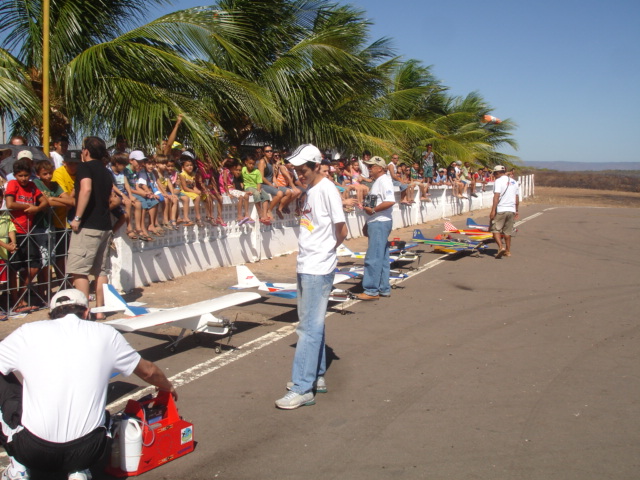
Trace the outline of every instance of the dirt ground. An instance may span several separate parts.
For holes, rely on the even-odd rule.
[[[135,289],[124,296],[127,301],[145,301],[149,307],[166,308],[189,304],[207,298],[213,298],[230,293],[228,287],[237,283],[235,267],[225,267],[193,274]],[[640,193],[547,187],[536,187],[535,196],[526,200],[523,204],[540,204],[554,206],[617,207],[622,208],[640,208]],[[296,256],[292,254],[261,261],[250,265],[251,270],[261,279],[277,282],[295,282],[295,272]],[[12,317],[8,320],[0,323],[0,338],[4,338],[16,328],[25,323],[48,318],[46,309],[21,317]],[[365,237],[345,241],[347,247],[354,251],[366,251],[367,241]],[[410,238],[414,226],[393,231],[391,236],[406,240]],[[437,219],[420,227],[427,232],[433,228],[433,235],[440,233],[441,221]],[[484,217],[488,216],[488,210],[479,210],[460,216]],[[266,319],[255,318],[251,320],[260,323]],[[110,318],[118,318],[117,313]],[[174,333],[168,330],[164,333]]]

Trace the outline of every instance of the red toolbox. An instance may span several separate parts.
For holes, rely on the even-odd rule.
[[[120,460],[125,453],[120,436],[125,432],[117,431],[113,443],[112,458],[105,470],[108,474],[118,477],[127,477],[139,475],[189,453],[194,450],[194,442],[193,425],[180,417],[174,400],[169,392],[161,391],[154,397],[137,400],[129,400],[124,411],[125,416],[137,422],[141,431],[141,441],[140,459],[136,471],[127,471],[123,469],[124,463]]]

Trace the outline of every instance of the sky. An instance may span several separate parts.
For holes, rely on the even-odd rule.
[[[518,126],[513,135],[520,147],[516,152],[506,146],[501,152],[516,155],[523,161],[640,162],[640,0],[496,0],[489,2],[462,0],[354,0],[346,2],[362,10],[371,22],[371,40],[389,37],[397,55],[431,65],[433,74],[448,88],[450,94],[463,96],[477,90],[494,109],[493,116],[512,119]],[[183,0],[150,15],[149,19],[174,10],[211,4],[202,0]]]

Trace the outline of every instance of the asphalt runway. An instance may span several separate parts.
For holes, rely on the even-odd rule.
[[[285,393],[295,344],[295,303],[273,299],[245,307],[263,316],[266,321],[247,326],[231,342],[242,348],[217,355],[206,338],[200,346],[188,338],[175,354],[166,353],[161,335],[127,334],[128,340],[177,379],[180,414],[195,425],[196,451],[142,476],[151,479],[507,479],[638,479],[640,468],[640,337],[638,327],[640,281],[637,245],[640,238],[640,209],[568,208],[547,209],[536,204],[522,208],[523,223],[512,243],[513,257],[496,260],[490,254],[475,258],[423,254],[419,273],[404,281],[389,299],[351,304],[347,315],[332,314],[326,321],[330,364],[326,377],[329,393],[316,395],[317,404],[292,411],[276,410],[273,402]],[[110,394],[111,410],[119,408],[134,385],[131,379],[115,381]],[[108,478],[95,472],[94,479]]]

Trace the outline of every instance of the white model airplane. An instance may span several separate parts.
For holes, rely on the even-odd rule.
[[[414,262],[420,258],[420,254],[407,252],[406,249],[413,248],[420,244],[416,243],[412,243],[405,245],[405,249],[401,250],[394,246],[390,246],[390,263],[403,263]],[[337,251],[337,256],[346,256],[358,259],[364,259],[366,255],[366,252],[354,252],[342,244]]]
[[[216,318],[212,313],[221,310],[262,298],[259,294],[254,292],[240,292],[180,307],[162,310],[141,312],[137,315],[103,322],[123,332],[132,332],[162,325],[172,325],[182,328],[181,334],[166,347],[173,351],[189,330],[194,333],[201,332],[216,335],[225,335],[233,330],[233,324],[229,320]],[[130,311],[135,314],[137,308],[126,302],[111,285],[105,285],[104,289],[105,295],[105,303],[110,302],[101,311],[114,311],[114,307],[125,312]],[[220,353],[220,346],[216,345],[216,352]]]
[[[229,288],[237,290],[252,288],[256,288],[260,291],[268,292],[269,295],[276,296],[282,298],[293,299],[297,298],[297,283],[277,283],[260,281],[251,271],[247,266],[243,265],[236,266],[238,284]],[[350,292],[340,289],[333,289],[329,297],[329,301],[336,302],[343,302],[351,298]],[[358,277],[357,273],[351,272],[340,272],[335,273],[334,284],[342,283],[350,279]]]

